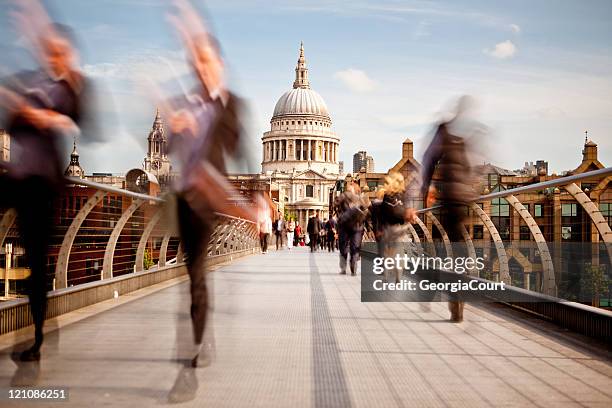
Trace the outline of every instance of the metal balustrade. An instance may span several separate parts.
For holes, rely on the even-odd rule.
[[[159,198],[81,179],[66,178],[66,187],[56,206],[54,213],[55,232],[48,252],[48,318],[113,297],[116,292],[121,295],[186,273],[176,220],[176,208],[171,196]],[[29,273],[25,259],[25,253],[16,226],[19,221],[13,209],[0,209],[0,260],[2,283],[12,282],[11,299],[0,303],[0,334],[32,324],[25,297],[25,277]],[[214,264],[252,253],[258,248],[258,234],[256,223],[224,214],[216,213],[216,224],[208,249],[208,264]],[[11,268],[7,270],[5,248],[12,247]]]

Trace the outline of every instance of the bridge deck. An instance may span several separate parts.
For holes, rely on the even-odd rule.
[[[200,387],[193,406],[317,406],[406,407],[483,406],[571,406],[612,407],[612,367],[608,353],[593,348],[552,326],[496,306],[467,306],[463,324],[450,324],[445,303],[432,304],[429,312],[416,303],[360,303],[359,278],[337,274],[337,254],[310,254],[303,248],[246,257],[214,271],[214,310],[212,324],[217,356],[212,366],[196,370]],[[99,306],[93,314],[48,334],[37,386],[69,386],[70,400],[58,406],[126,405],[147,406],[163,404],[180,368],[174,363],[176,326],[188,331],[187,281],[132,300]],[[0,352],[0,387],[8,387],[17,367],[10,359],[10,348]],[[88,314],[87,310],[70,315]]]

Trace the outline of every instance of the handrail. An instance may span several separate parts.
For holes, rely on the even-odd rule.
[[[73,184],[79,184],[112,193],[120,194],[137,199],[141,199],[161,203],[167,202],[164,199],[152,196],[146,194],[138,193],[99,183],[74,177],[65,177],[67,182]],[[254,222],[250,220],[218,212],[214,212],[215,215],[231,219],[243,221],[254,224]]]
[[[163,199],[145,194],[133,192],[104,184],[78,178],[79,177],[65,177],[66,182],[70,184],[79,184],[88,187],[94,188],[111,193],[119,194],[137,199],[159,202],[159,203],[166,202]]]
[[[469,203],[480,201],[488,201],[493,199],[532,191],[541,190],[547,188],[566,185],[572,182],[592,177],[604,176],[612,173],[612,167],[605,168],[579,174],[563,177],[556,179],[532,184],[511,189],[492,193],[480,196],[475,199],[469,201]],[[433,206],[415,211],[417,214],[437,209],[443,207],[440,205]]]

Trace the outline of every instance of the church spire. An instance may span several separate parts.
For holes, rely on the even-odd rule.
[[[295,67],[296,77],[292,88],[305,88],[309,89],[310,87],[308,76],[308,70],[306,67],[306,59],[305,61],[303,42],[301,42],[300,49],[300,54],[298,59],[296,69]]]
[[[65,176],[73,177],[77,177],[83,179],[85,176],[84,171],[79,162],[79,156],[76,145],[76,136],[73,142],[73,150],[70,156],[70,162],[64,173]]]

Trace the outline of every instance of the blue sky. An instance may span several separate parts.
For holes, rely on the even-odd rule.
[[[413,139],[417,158],[422,154],[433,119],[452,97],[467,93],[479,98],[480,120],[491,129],[488,142],[490,161],[507,168],[519,168],[525,161],[548,160],[552,171],[560,172],[578,166],[585,130],[599,145],[600,161],[609,166],[612,160],[612,1],[524,1],[502,2],[480,1],[290,1],[227,0],[223,1],[193,2],[204,12],[222,45],[230,72],[230,87],[249,102],[248,136],[256,161],[260,160],[260,137],[267,128],[276,100],[291,87],[300,40],[304,42],[312,87],[324,97],[341,140],[341,157],[349,168],[353,152],[366,149],[375,159],[377,171],[385,171],[399,159],[403,139]],[[99,118],[107,141],[103,144],[81,146],[81,163],[87,172],[100,171],[124,172],[141,164],[155,110],[150,83],[164,83],[187,72],[180,45],[165,19],[169,2],[160,0],[45,1],[55,19],[74,27],[82,47],[81,59],[86,72],[96,81]],[[28,66],[28,60],[8,19],[8,1],[1,0],[3,13],[0,17],[0,66],[9,70]]]

